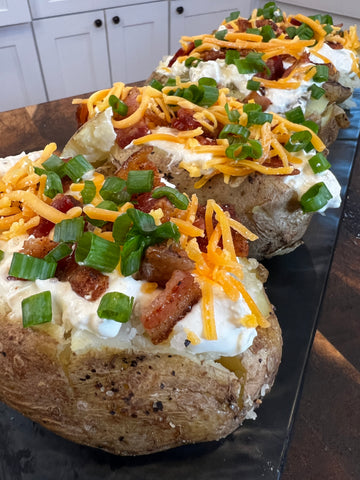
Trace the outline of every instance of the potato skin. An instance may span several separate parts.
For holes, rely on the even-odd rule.
[[[207,199],[211,198],[220,204],[231,204],[235,209],[237,218],[254,233],[258,235],[259,239],[249,243],[249,257],[260,259],[290,252],[299,246],[302,242],[302,238],[313,215],[302,211],[296,192],[284,183],[283,178],[279,176],[262,175],[254,173],[245,177],[232,178],[228,184],[224,183],[222,175],[218,175],[209,180],[202,188],[196,189],[194,185],[198,179],[192,177],[183,169],[164,151],[154,147],[150,158],[156,165],[162,174],[181,191],[185,192],[190,196],[195,192],[201,204],[206,204]],[[125,150],[114,149],[113,153],[115,164],[120,165],[134,152],[142,147],[130,147]]]
[[[25,329],[3,312],[0,316],[0,400],[52,431],[72,441],[107,451],[119,455],[136,455],[149,454],[185,444],[216,440],[225,437],[238,427],[248,413],[258,406],[263,384],[271,386],[280,362],[282,343],[280,327],[274,314],[270,314],[271,328],[259,330],[253,347],[239,357],[247,371],[240,378],[217,363],[210,361],[176,355],[117,350],[113,348],[93,349],[79,355],[71,351],[69,341],[64,339],[51,324]]]

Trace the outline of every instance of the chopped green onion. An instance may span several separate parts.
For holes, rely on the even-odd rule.
[[[195,48],[196,48],[202,45],[203,41],[200,39],[196,39],[195,41],[194,39],[194,44]]]
[[[0,250],[0,261],[2,261],[4,257],[5,254],[3,250]]]
[[[54,276],[57,264],[54,262],[49,262],[43,259],[20,253],[16,252],[13,255],[13,256],[9,271],[9,275],[13,277],[22,279],[27,280],[46,279],[51,278]]]
[[[206,86],[217,87],[217,83],[216,80],[210,77],[202,77],[198,80],[198,84],[204,86]]]
[[[240,74],[245,74],[254,73],[257,71],[254,67],[253,65],[249,64],[246,60],[246,58],[241,58],[243,59],[234,59],[233,62],[237,69]]]
[[[117,211],[118,207],[116,203],[110,200],[105,200],[96,205],[96,208],[98,208],[106,210]],[[86,220],[93,225],[100,228],[104,226],[108,222],[104,220],[99,220],[90,218],[87,214],[86,216]]]
[[[301,40],[308,40],[312,39],[314,35],[314,31],[308,25],[304,23],[302,23],[297,29],[296,34],[299,38]]]
[[[255,111],[257,112],[261,112],[262,110],[261,106],[259,104],[253,103],[243,104],[243,112],[247,113]]]
[[[173,223],[168,221],[156,227],[156,228],[151,234],[149,241],[151,245],[163,242],[165,240],[172,239],[178,241],[180,237],[180,234],[177,226]]]
[[[118,177],[107,177],[102,187],[99,192],[103,199],[112,201],[118,205],[123,204],[130,200],[131,195],[125,190],[126,185],[126,181]]]
[[[311,98],[318,99],[319,99],[325,94],[325,90],[317,85],[315,84],[313,84],[307,89],[311,91]]]
[[[102,272],[112,272],[116,267],[120,258],[120,248],[118,244],[109,241],[90,232],[85,232],[78,242],[75,252],[75,259],[77,263],[91,267]]]
[[[316,73],[313,77],[313,81],[318,83],[327,81],[329,77],[329,68],[325,65],[316,65]]]
[[[128,111],[128,106],[121,100],[116,96],[112,94],[109,98],[109,104],[112,108],[113,112],[118,114],[122,116],[126,116]]]
[[[267,122],[271,123],[273,119],[273,115],[271,114],[258,111],[251,111],[249,112],[248,113],[248,121],[247,125],[249,126],[254,125],[262,125]]]
[[[121,245],[125,244],[126,238],[126,237],[132,225],[132,221],[128,214],[124,213],[116,218],[115,222],[113,223],[113,227],[112,234],[115,242]]]
[[[84,174],[95,169],[82,155],[77,155],[71,159],[65,164],[64,169],[64,174],[69,176],[73,182],[78,182],[82,178]]]
[[[281,12],[279,8],[276,4],[275,2],[269,2],[264,5],[264,7],[257,10],[257,15],[259,16],[263,15],[264,19],[271,19],[277,22],[283,21],[283,17]]]
[[[134,301],[134,297],[130,297],[122,293],[118,292],[108,292],[102,297],[98,308],[97,313],[100,318],[111,320],[122,323],[126,323],[129,319],[131,315]]]
[[[83,204],[87,204],[91,203],[94,198],[96,194],[96,187],[93,181],[87,180],[85,180],[83,190],[80,192],[83,200]]]
[[[291,26],[286,28],[286,32],[289,38],[292,39],[296,36],[297,30],[298,29],[294,26]]]
[[[203,90],[203,96],[201,100],[197,103],[200,106],[209,107],[213,105],[218,100],[219,92],[217,88],[212,86],[204,85],[200,85]]]
[[[331,166],[327,159],[323,154],[319,152],[315,155],[309,159],[309,163],[314,173],[319,173],[328,170]]]
[[[296,132],[292,134],[288,142],[284,145],[285,149],[289,151],[290,152],[296,152],[302,150],[311,142],[312,136],[310,132],[306,130],[302,131]]]
[[[261,34],[261,30],[258,28],[247,28],[246,31],[246,33],[252,34],[259,35]]]
[[[286,119],[292,123],[301,124],[305,121],[305,117],[302,108],[299,106],[285,112]]]
[[[240,54],[238,50],[235,50],[229,49],[227,50],[226,51],[225,58],[225,62],[227,65],[234,64],[234,61],[240,59]]]
[[[166,83],[165,86],[176,86],[176,79],[174,78],[169,78]]]
[[[138,194],[147,192],[151,191],[153,187],[154,171],[152,170],[140,170],[136,171],[128,171],[128,177],[126,182],[127,188],[127,192],[132,195],[133,194]]]
[[[240,15],[240,11],[234,11],[230,13],[228,17],[225,18],[225,22],[230,22],[237,19]]]
[[[63,188],[61,179],[59,175],[53,171],[47,171],[46,174],[47,177],[44,191],[44,195],[51,199],[55,197],[58,193],[63,193]]]
[[[138,271],[140,267],[141,261],[145,248],[145,240],[141,235],[137,235],[126,241],[123,248],[121,252],[121,263],[120,263],[122,275],[127,276],[131,275]]]
[[[311,187],[302,196],[300,200],[301,205],[304,212],[314,212],[319,210],[325,206],[332,197],[332,195],[324,183],[325,182],[319,182]]]
[[[201,61],[202,60],[196,57],[190,57],[186,59],[184,63],[186,68],[194,67],[196,68]]]
[[[70,255],[72,251],[72,248],[66,243],[64,242],[59,244],[47,254],[44,258],[45,261],[50,262],[57,262],[66,257]]]
[[[159,91],[162,91],[163,87],[162,83],[159,81],[155,79],[153,79],[150,84],[151,87]]]
[[[34,168],[34,172],[38,175],[40,176],[48,174],[47,173],[47,171],[45,169],[41,168],[35,166]]]
[[[307,127],[311,129],[315,134],[317,134],[319,130],[319,125],[315,122],[311,120],[304,120],[306,121],[302,122],[302,125]]]
[[[323,26],[324,29],[328,35],[332,33],[333,29],[334,28],[330,25],[327,25]]]
[[[249,80],[248,81],[246,87],[248,90],[255,91],[259,90],[261,83],[259,81],[255,81],[251,79]]]
[[[85,221],[83,216],[74,218],[62,220],[61,222],[55,225],[54,234],[54,242],[75,242],[79,240],[83,233],[84,229]]]
[[[227,29],[222,29],[224,30],[220,30],[215,33],[215,38],[219,40],[225,40],[225,36],[227,35],[228,31]]]
[[[271,26],[272,25],[264,25],[261,29],[261,36],[263,37],[263,41],[265,42],[269,42],[271,39],[276,37],[275,33]]]
[[[241,160],[246,158],[250,158],[257,159],[261,157],[262,153],[262,148],[261,143],[255,140],[250,139],[247,144],[235,143],[231,145],[227,148],[225,152],[226,156],[234,160]]]
[[[23,299],[21,304],[22,308],[22,315],[23,327],[26,328],[32,326],[51,322],[52,317],[51,291],[44,291],[39,293]]]
[[[47,160],[42,163],[42,167],[46,170],[49,171],[53,171],[59,175],[60,177],[64,176],[64,168],[66,164],[62,159],[57,156],[53,154],[47,159]]]
[[[228,117],[229,121],[233,123],[238,123],[239,121],[240,115],[239,111],[235,110],[230,110],[229,106],[226,102],[225,107],[224,107]]]
[[[228,124],[223,127],[219,135],[220,140],[221,139],[228,139],[229,143],[231,143],[234,141],[245,143],[247,140],[250,134],[250,130],[247,128],[243,126],[234,124]]]
[[[156,228],[155,219],[149,214],[143,211],[135,209],[128,209],[127,213],[129,217],[132,221],[138,232],[144,235],[151,234]]]
[[[333,20],[331,15],[327,14],[319,14],[315,15],[309,16],[309,18],[315,21],[318,20],[321,25],[325,24],[329,25],[333,25]]]
[[[182,210],[186,210],[188,206],[189,202],[187,196],[183,194],[176,189],[171,187],[166,186],[162,186],[155,189],[152,193],[152,198],[160,198],[164,196],[177,208]]]

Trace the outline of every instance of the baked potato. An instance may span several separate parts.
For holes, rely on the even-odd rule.
[[[152,198],[137,185],[126,205],[115,210],[100,208],[98,195],[114,194],[115,190],[106,188],[104,173],[111,172],[111,178],[126,182],[127,194],[134,186],[129,177],[137,157],[133,155],[123,165],[104,165],[94,173],[91,168],[71,182],[67,178],[74,166],[74,161],[64,162],[52,154],[56,148],[53,144],[40,153],[1,160],[2,173],[0,201],[11,209],[0,220],[0,246],[2,253],[0,266],[0,400],[54,432],[72,441],[120,455],[144,455],[190,443],[217,440],[231,433],[247,418],[253,418],[262,398],[272,385],[281,359],[282,339],[280,327],[263,287],[268,272],[255,260],[245,258],[247,241],[238,233],[225,240],[223,228],[216,219],[229,222],[229,217],[218,204],[211,203],[215,213],[211,229],[222,234],[216,240],[205,225],[206,236],[216,250],[203,245],[202,255],[196,239],[200,237],[205,214],[199,212],[195,195],[184,205],[174,206],[166,197]],[[172,232],[164,237],[165,227],[147,248],[138,271],[120,275],[115,261],[113,270],[104,267],[112,255],[111,237],[123,245],[121,252],[128,248],[136,227],[144,242],[170,222]],[[86,213],[86,232],[80,233],[70,250],[59,256],[53,252],[74,238],[62,221],[81,220]],[[83,239],[95,236],[111,243],[111,250],[102,250],[95,263],[82,253],[89,245]],[[217,339],[206,331],[202,309],[212,305]],[[104,296],[116,292],[131,299],[125,304],[109,304],[100,311]],[[65,193],[56,193],[43,183],[55,175],[62,176]],[[47,274],[34,273],[33,267],[23,267],[22,261],[56,269]],[[153,172],[156,188],[162,188],[162,179],[148,159],[144,172]],[[130,216],[134,223],[115,232],[116,219]],[[92,200],[85,196],[85,181],[96,184],[97,192]],[[39,295],[51,293],[51,303],[37,303]],[[120,259],[121,272],[130,257],[128,250]],[[231,227],[253,236],[237,222],[232,221]],[[207,273],[201,273],[203,261],[199,264],[198,255],[208,264]],[[209,266],[220,256],[223,262],[214,270]],[[242,255],[237,261],[230,256],[232,241],[236,254]],[[184,229],[194,215],[200,222]],[[104,223],[92,225],[90,220],[99,220],[99,210]],[[209,287],[215,299],[213,304],[207,297]],[[127,232],[126,241],[118,238]],[[82,156],[79,164],[87,166]],[[151,203],[150,214],[144,213]],[[154,252],[161,256],[155,261]],[[155,275],[160,269],[161,277]]]
[[[116,132],[116,141],[108,146],[108,150],[99,154],[99,160],[107,156],[120,164],[142,145],[154,147],[151,156],[161,172],[182,191],[189,194],[196,193],[203,203],[210,197],[224,204],[233,204],[238,219],[259,237],[250,246],[250,256],[259,259],[292,251],[300,244],[314,211],[340,206],[340,186],[329,169],[325,145],[305,121],[296,123],[277,114],[263,113],[259,105],[253,102],[246,105],[227,95],[226,90],[208,86],[218,99],[206,107],[188,100],[187,91],[200,91],[202,84],[179,84],[175,87],[167,87],[160,91],[150,87],[130,89],[122,84],[114,85],[113,89],[106,91],[98,106],[88,105],[89,100],[81,100],[80,106],[88,111],[107,105],[109,97],[115,92],[132,110],[131,114],[120,120],[116,115],[112,122],[109,116],[110,109],[105,109],[87,120],[65,147],[62,153],[63,157],[72,156],[81,150],[86,156],[90,147],[90,161],[94,161],[92,154],[92,132],[98,123],[103,128]],[[306,208],[302,203],[303,196],[314,186],[324,183],[329,192],[327,200],[313,208]],[[320,158],[327,166],[315,169],[308,163]],[[334,108],[327,107],[326,113],[331,119],[337,124]],[[292,146],[292,138],[306,139]],[[134,109],[135,92],[141,100]],[[314,119],[319,108],[314,108],[312,114]],[[311,142],[307,144],[306,136]],[[108,121],[104,122],[105,114]]]

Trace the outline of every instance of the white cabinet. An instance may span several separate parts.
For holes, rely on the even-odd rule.
[[[33,24],[49,100],[86,93],[109,87],[114,81],[122,81],[126,83],[145,80],[157,64],[160,58],[168,52],[168,5],[165,1],[117,8],[34,20]]]
[[[88,92],[110,86],[110,79],[104,13],[100,11],[37,20],[33,22],[34,30],[49,100],[52,100]]]
[[[27,0],[0,0],[0,26],[31,22],[30,12],[28,6]]]
[[[17,25],[0,27],[0,54],[1,76],[0,103],[0,111],[4,111],[21,107],[27,105],[41,103],[47,100],[40,68],[30,23]]]
[[[109,44],[110,66],[112,81],[121,81],[127,83],[145,80],[156,67],[160,59],[168,53],[168,6],[166,1],[141,5],[137,5],[106,10],[105,13]]]
[[[182,35],[188,36],[206,33],[211,33],[232,11],[236,11],[240,9],[240,15],[247,17],[251,14],[253,0],[224,0],[220,1],[216,0],[170,0],[170,49],[171,53],[175,53],[180,48],[179,41]]]

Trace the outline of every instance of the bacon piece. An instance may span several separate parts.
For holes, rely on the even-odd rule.
[[[65,213],[72,208],[76,206],[80,206],[81,202],[70,195],[62,194],[57,194],[51,202],[51,206],[60,211]],[[44,218],[41,218],[39,224],[28,232],[32,235],[37,238],[42,237],[48,235],[54,226],[54,223]]]
[[[241,234],[233,230],[232,231],[232,237],[234,245],[236,255],[239,257],[247,257],[249,252],[248,240],[244,238]],[[205,213],[206,209],[203,205],[199,206],[197,211],[196,218],[193,224],[197,227],[205,231]],[[198,237],[197,240],[199,247],[202,252],[206,252],[209,239],[208,239],[206,231],[204,237]],[[223,210],[229,212],[230,216],[236,221],[236,215],[234,207],[226,204],[221,206]],[[215,219],[215,215],[213,215],[213,226],[215,227],[216,223]],[[223,245],[221,239],[219,243],[221,249]]]
[[[161,287],[165,287],[166,284],[170,279],[175,270],[187,271],[191,272],[194,268],[194,262],[190,260],[185,251],[173,242],[170,246],[163,244],[151,246],[147,248],[146,252],[141,264],[139,272],[136,275],[136,279],[146,280],[150,282],[156,282]]]
[[[266,160],[263,164],[264,166],[274,168],[278,168],[283,167],[283,163],[279,156],[277,154],[276,156],[266,159]],[[297,175],[301,172],[298,169],[294,168],[292,172],[289,174],[286,175]]]
[[[24,254],[32,256],[38,258],[43,258],[52,250],[59,244],[49,239],[49,237],[45,236],[44,237],[36,238],[31,237],[24,241],[23,247],[20,252]]]
[[[76,111],[76,115],[77,125],[79,129],[83,124],[85,124],[88,119],[88,108],[86,103],[82,103],[78,105]]]
[[[208,61],[212,60],[213,61],[219,59],[225,59],[226,55],[226,53],[224,49],[217,49],[219,50],[212,49],[214,50],[209,50],[205,51],[200,54],[200,58],[204,61]]]
[[[194,42],[190,42],[187,47],[187,49],[180,48],[170,60],[168,64],[168,67],[171,67],[179,57],[186,55],[190,55],[189,54],[195,47],[195,46]]]
[[[269,99],[264,95],[262,95],[255,91],[254,91],[247,95],[242,102],[247,103],[251,100],[254,100],[256,104],[260,105],[262,108],[262,112],[266,111],[268,107],[272,104],[271,100]]]
[[[74,254],[73,254],[58,262],[58,266],[54,275],[61,281],[67,281],[70,283],[72,290],[80,296],[90,301],[95,301],[103,295],[109,286],[109,277],[99,271],[87,266],[79,265],[75,262]]]
[[[257,77],[264,78],[271,80],[276,80],[281,79],[285,71],[282,59],[280,55],[269,58],[266,62],[266,64],[270,71],[270,74],[265,70],[256,74]]]
[[[171,122],[171,126],[176,129],[181,131],[192,130],[202,126],[201,125],[201,124],[194,119],[193,116],[195,112],[193,110],[184,108],[180,108],[177,112],[177,117],[172,120]]]
[[[243,33],[249,28],[251,28],[251,23],[249,20],[242,18],[238,18],[236,22],[238,26],[238,32]]]
[[[328,41],[325,43],[327,43],[329,47],[335,50],[342,49],[344,48],[342,44],[336,42],[332,42]]]
[[[121,129],[115,128],[116,136],[116,142],[120,148],[124,148],[132,142],[133,140],[150,134],[151,132],[146,123],[144,118],[137,123],[132,126]]]
[[[165,289],[158,295],[155,298],[148,307],[143,310],[141,317],[141,321],[150,337],[154,345],[159,344],[168,338],[176,323],[182,319],[201,298],[201,290],[198,284],[190,273],[177,270],[175,270],[166,285]]]

